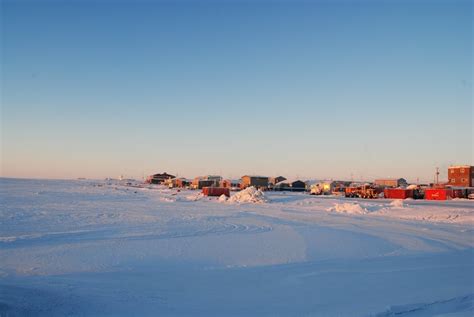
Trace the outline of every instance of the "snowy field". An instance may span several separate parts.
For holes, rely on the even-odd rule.
[[[474,202],[465,200],[442,202],[415,201],[365,200],[311,196],[300,193],[269,192],[262,196],[237,196],[231,200],[202,198],[197,191],[176,191],[161,187],[135,188],[101,182],[0,179],[0,316],[311,316],[474,316]],[[242,202],[252,197],[254,202]]]

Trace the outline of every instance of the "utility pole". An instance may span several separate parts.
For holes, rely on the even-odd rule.
[[[439,169],[440,168],[436,167],[436,185],[440,184],[439,183],[439,176],[440,172],[439,174]]]

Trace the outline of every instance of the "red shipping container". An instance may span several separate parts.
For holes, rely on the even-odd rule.
[[[413,198],[413,190],[409,189],[395,188],[387,188],[385,189],[384,190],[384,197],[390,199],[400,199]]]
[[[229,188],[217,187],[203,187],[202,192],[205,196],[220,196],[224,194],[225,195],[228,197],[230,197],[230,190]]]
[[[453,191],[454,190],[450,189],[430,188],[432,189],[426,189],[425,192],[425,199],[430,200],[445,200],[452,199],[453,197]]]

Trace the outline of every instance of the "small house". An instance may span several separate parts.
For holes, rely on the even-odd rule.
[[[222,177],[214,175],[206,175],[208,176],[204,176],[196,177],[193,181],[191,187],[195,189],[201,189],[204,187],[219,187],[222,180]]]
[[[293,191],[298,192],[305,191],[306,189],[306,183],[300,180],[289,181],[285,180],[276,184],[273,188],[273,190],[278,191]]]
[[[175,178],[175,176],[170,174],[168,174],[165,172],[166,173],[159,174],[155,174],[148,176],[145,182],[149,184],[162,184],[167,180]]]
[[[220,187],[232,189],[230,190],[236,190],[240,189],[241,180],[235,180],[225,179],[220,182]]]
[[[276,184],[281,182],[287,180],[285,177],[281,176],[276,176],[278,177],[270,177],[269,180],[269,184],[273,186],[276,185]]]
[[[253,186],[260,189],[267,189],[269,184],[269,177],[263,176],[249,175],[245,175],[241,177],[242,181],[242,189],[244,189],[248,187]]]
[[[306,183],[300,180],[296,180],[290,183],[291,189],[291,191],[305,191],[306,189]]]
[[[170,184],[171,184],[172,187],[183,188],[188,187],[191,183],[191,181],[185,178],[176,178],[172,179]]]
[[[403,178],[393,179],[389,178],[391,179],[376,179],[374,183],[375,183],[375,185],[383,187],[407,187],[408,185],[407,181],[404,179]]]
[[[275,184],[272,188],[275,191],[289,191],[291,190],[291,186],[290,183],[285,180],[280,182],[279,182]]]

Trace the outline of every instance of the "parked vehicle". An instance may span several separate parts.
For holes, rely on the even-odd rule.
[[[345,190],[345,197],[358,198],[373,199],[378,198],[379,194],[383,192],[384,191],[380,188],[369,184],[365,184],[360,186],[354,187],[347,187]]]

